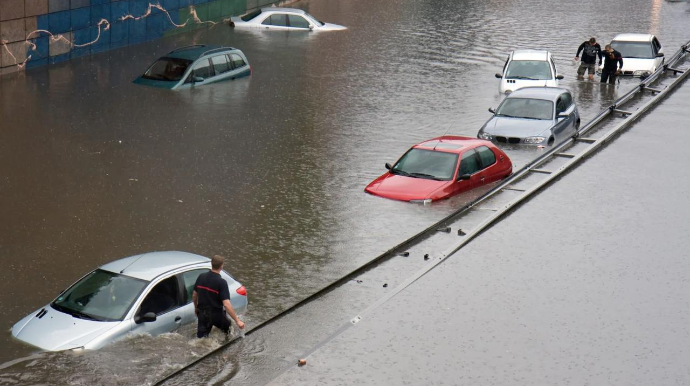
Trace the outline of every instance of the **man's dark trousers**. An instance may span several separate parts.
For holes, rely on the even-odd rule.
[[[211,309],[208,308],[204,309],[199,309],[198,316],[197,337],[202,338],[208,336],[213,326],[217,327],[226,334],[228,333],[231,324],[225,314],[224,309]]]
[[[605,67],[602,71],[601,76],[601,81],[602,83],[606,83],[607,79],[609,84],[615,84],[616,78],[617,78],[616,71],[617,70],[607,70]]]

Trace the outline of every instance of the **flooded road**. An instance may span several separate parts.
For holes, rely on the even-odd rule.
[[[658,1],[611,1],[603,8],[595,1],[556,4],[546,1],[442,1],[384,0],[375,2],[312,0],[295,3],[323,20],[349,26],[349,31],[324,34],[236,31],[222,25],[27,72],[0,78],[0,283],[0,324],[6,331],[21,317],[39,308],[88,271],[111,260],[151,250],[182,250],[205,255],[220,253],[228,257],[227,270],[248,287],[250,303],[246,318],[250,327],[265,320],[450,213],[478,193],[423,207],[364,195],[363,188],[413,143],[446,133],[473,136],[501,99],[494,73],[499,72],[511,48],[535,48],[552,50],[564,79],[561,84],[574,92],[584,122],[631,87],[633,80],[625,79],[614,89],[575,79],[576,64],[571,60],[579,43],[593,35],[603,43],[619,32],[649,32],[657,35],[669,54],[688,39],[689,4]],[[189,341],[190,331],[157,338],[140,337],[88,355],[53,354],[30,357],[35,351],[13,340],[8,331],[0,340],[0,384],[46,383],[68,373],[72,383],[128,384],[150,382],[219,343]],[[157,58],[176,47],[192,43],[225,44],[243,49],[254,72],[250,78],[174,93],[132,85],[131,81]],[[509,153],[517,168],[533,158],[537,152],[512,149]],[[353,305],[349,299],[335,299],[332,307]],[[75,362],[94,371],[74,374]],[[263,353],[265,345],[251,348]],[[409,262],[410,270],[422,262]]]
[[[601,150],[414,283],[371,312],[356,325],[316,347],[307,358],[307,366],[299,368],[293,363],[288,371],[274,379],[269,385],[379,385],[383,384],[524,385],[604,384],[609,385],[690,385],[690,371],[688,367],[690,279],[687,194],[690,184],[672,168],[662,168],[641,154],[662,153],[668,163],[682,162],[690,133],[686,129],[690,82],[686,82],[643,118]]]

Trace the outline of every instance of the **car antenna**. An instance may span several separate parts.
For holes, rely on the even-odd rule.
[[[120,274],[123,274],[125,270],[129,268],[129,267],[135,263],[145,255],[148,253],[143,253],[145,254],[142,254],[134,261],[128,265],[120,271]]]
[[[445,136],[451,128],[452,124],[449,124],[446,130],[442,135],[441,137]],[[436,148],[438,145],[442,140],[438,140],[433,149],[434,150],[436,150]]]

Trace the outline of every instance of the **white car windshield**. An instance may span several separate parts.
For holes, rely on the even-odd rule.
[[[458,158],[458,154],[414,148],[408,151],[389,171],[393,174],[397,174],[410,177],[438,180],[450,180],[454,173]]]
[[[122,320],[134,301],[146,285],[145,281],[98,269],[90,273],[59,296],[51,305],[55,309],[79,318],[101,321],[118,321]]]
[[[317,25],[321,27],[322,25],[323,27],[325,23],[322,22],[315,18],[314,16],[307,13],[304,14],[309,18]]]
[[[192,61],[190,60],[175,58],[161,58],[148,69],[142,77],[147,79],[169,81],[177,81],[181,80]]]
[[[623,58],[643,58],[650,59],[655,57],[653,52],[651,43],[647,42],[623,42],[613,41],[611,44],[612,48],[620,52]]]
[[[496,116],[513,117],[518,118],[533,119],[548,120],[553,119],[553,102],[548,100],[525,98],[506,98],[496,111]]]
[[[509,64],[504,77],[506,79],[515,79],[538,80],[550,80],[553,78],[549,64],[545,61],[512,60]]]

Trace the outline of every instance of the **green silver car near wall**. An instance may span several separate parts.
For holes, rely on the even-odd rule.
[[[146,70],[147,71],[133,82],[137,84],[174,90],[187,88],[222,81],[235,79],[251,75],[251,68],[247,59],[243,52],[235,48],[204,45],[194,45],[173,50],[158,60]]]

